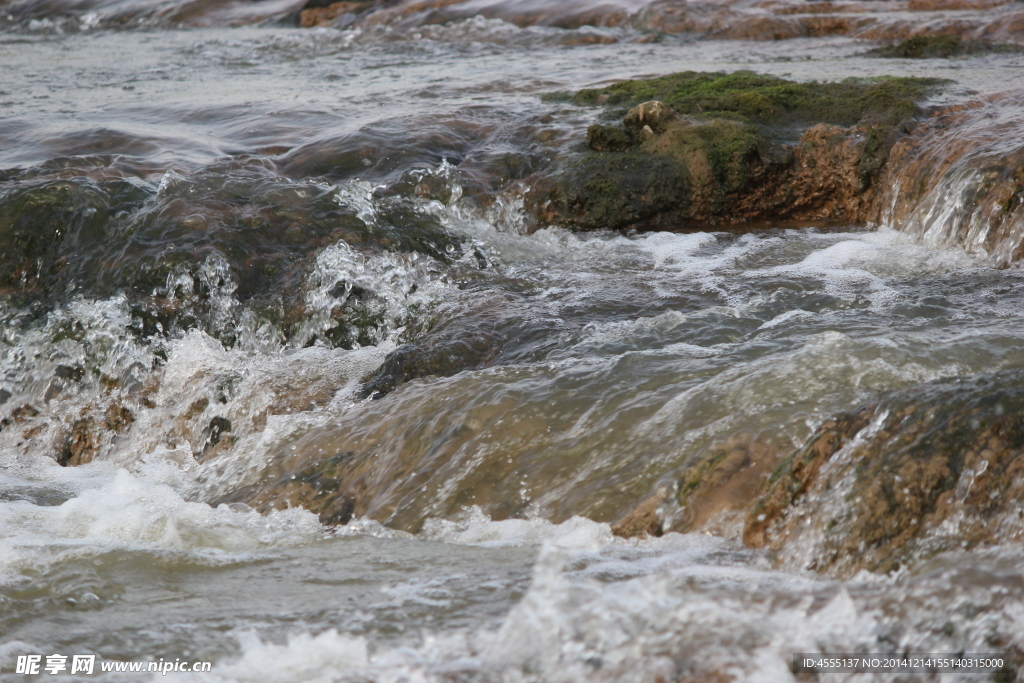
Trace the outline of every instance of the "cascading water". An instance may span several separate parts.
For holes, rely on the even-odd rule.
[[[27,655],[95,655],[99,660],[212,662],[209,673],[99,672],[97,680],[306,681],[788,681],[795,652],[1024,652],[1024,574],[1013,500],[982,520],[978,498],[1012,490],[1013,468],[985,454],[951,474],[951,510],[883,568],[859,566],[843,543],[857,533],[860,460],[908,405],[934,410],[933,393],[983,402],[987,385],[970,377],[1002,377],[1010,411],[1015,373],[1024,367],[1024,297],[1020,269],[1012,111],[1024,81],[1020,52],[913,61],[868,57],[862,40],[839,36],[767,42],[650,33],[663,4],[455,3],[414,12],[404,3],[322,19],[338,25],[291,29],[302,3],[115,3],[77,7],[0,3],[0,680],[23,680],[16,663]],[[564,93],[684,69],[713,72],[749,69],[802,81],[908,75],[954,79],[930,95],[929,108],[984,100],[940,175],[923,172],[944,149],[941,129],[894,149],[877,204],[879,224],[781,221],[669,231],[570,231],[546,221],[540,197],[584,150],[588,124],[608,120]],[[857,425],[791,507],[757,518],[751,507],[835,421]],[[623,520],[657,520],[656,534],[620,538]],[[841,680],[893,680],[880,672]],[[950,672],[927,680],[978,680]]]

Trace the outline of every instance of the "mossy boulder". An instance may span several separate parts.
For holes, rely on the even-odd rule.
[[[727,74],[689,71],[651,79],[623,81],[601,89],[584,89],[574,96],[575,104],[629,108],[650,100],[658,100],[679,114],[702,120],[725,118],[749,123],[775,126],[823,123],[846,126],[857,124],[885,123],[896,126],[918,113],[918,103],[943,81],[939,79],[885,77],[874,79],[848,79],[838,82],[797,82],[773,76],[744,71]]]
[[[854,79],[830,83],[800,83],[750,72],[715,74],[688,72],[653,79],[621,82],[603,89],[580,91],[573,100],[580,105],[604,105],[611,115],[625,111],[621,126],[595,123],[587,133],[588,155],[569,163],[547,198],[545,219],[578,230],[627,228],[702,229],[710,225],[776,218],[822,218],[862,220],[868,192],[883,169],[890,147],[905,131],[906,124],[920,113],[919,103],[943,82],[935,79],[907,78]]]
[[[983,40],[973,40],[950,34],[937,34],[935,35],[918,35],[891,45],[882,46],[868,51],[867,55],[876,57],[916,59],[929,58],[945,58],[996,53],[1015,53],[1024,50],[1021,46],[1005,43],[995,43]]]
[[[599,152],[626,151],[635,144],[634,136],[628,131],[620,127],[595,124],[588,128],[586,142],[588,147]]]
[[[688,167],[671,156],[651,154],[641,150],[632,150],[614,154],[593,154],[583,158],[568,171],[563,183],[559,183],[551,193],[551,198],[557,209],[555,221],[573,228],[585,230],[625,227],[638,224],[649,226],[658,225],[658,219],[686,210],[690,196]]]
[[[170,335],[198,326],[227,344],[235,343],[235,321],[220,316],[229,297],[297,343],[321,343],[345,347],[373,344],[384,326],[374,293],[342,284],[330,295],[339,301],[331,315],[336,324],[314,339],[302,339],[309,274],[318,251],[343,241],[359,254],[372,255],[387,252],[418,252],[446,264],[461,256],[464,238],[449,231],[433,213],[420,209],[419,198],[448,187],[422,178],[403,195],[413,175],[401,179],[389,196],[374,197],[374,219],[368,223],[333,187],[315,181],[289,181],[257,159],[225,159],[182,175],[168,171],[159,186],[139,180],[109,177],[94,169],[34,169],[9,173],[0,183],[0,297],[19,306],[30,306],[41,314],[77,295],[107,298],[123,293],[132,305],[133,330],[141,336]]]

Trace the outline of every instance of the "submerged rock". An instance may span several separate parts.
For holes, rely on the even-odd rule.
[[[776,0],[765,2],[757,0],[690,2],[686,0],[655,0],[635,14],[631,23],[639,29],[669,33],[687,33],[713,39],[773,40],[836,35],[891,42],[903,40],[920,35],[953,34],[965,39],[984,39],[1000,41],[1020,42],[1020,27],[1024,14],[1011,0],[911,0],[907,3],[897,2],[851,1],[847,2]]]
[[[534,26],[549,26],[567,29],[574,29],[585,26],[615,27],[625,25],[629,22],[636,8],[636,3],[629,0],[577,0],[557,3],[527,2],[520,0],[492,0],[488,2],[476,2],[472,0],[401,0],[385,4],[381,9],[369,15],[360,24],[364,26],[378,26],[387,25],[412,26],[430,24],[441,24],[477,17],[503,20],[521,27]]]
[[[373,7],[375,3],[371,0],[351,1],[327,3],[316,0],[311,0],[300,13],[300,26],[304,28],[323,26],[335,26],[339,28],[344,28],[354,22],[358,15]]]
[[[343,476],[341,472],[352,455],[351,453],[340,453],[334,456],[308,465],[295,471],[290,471],[263,486],[239,492],[216,503],[231,503],[243,500],[262,512],[293,507],[302,507],[317,515],[324,525],[345,525],[351,520],[356,504],[355,498],[342,491]]]
[[[451,339],[437,340],[423,340],[418,344],[404,345],[388,355],[384,362],[366,381],[359,395],[363,398],[380,399],[409,380],[433,376],[445,377],[454,375],[465,370],[478,368],[493,360],[501,350],[501,339],[493,334],[480,333]]]
[[[312,0],[301,14],[301,24],[307,27],[327,25],[363,28],[391,27],[403,29],[485,18],[503,20],[521,27],[546,26],[574,30],[586,27],[639,29],[654,39],[663,34],[688,34],[711,39],[748,40],[779,40],[837,35],[890,42],[937,34],[952,34],[964,39],[1020,42],[1024,13],[1012,0],[914,0],[894,2],[855,0],[845,2],[784,0],[653,0],[577,0],[559,3],[544,3],[509,0],[401,0],[394,2],[330,2],[326,0]],[[567,35],[565,45],[616,41],[615,36],[593,33]]]
[[[913,560],[946,550],[1022,540],[1024,530],[1024,372],[1016,370],[981,376],[938,381],[884,394],[880,399],[828,421],[771,475],[766,491],[748,514],[743,536],[748,545],[774,548],[784,561],[831,574],[850,575],[860,570],[891,571]]]
[[[360,214],[359,198],[351,198],[338,187],[315,181],[294,181],[277,173],[266,161],[244,158],[222,160],[183,175],[168,170],[158,186],[137,180],[103,177],[97,180],[71,170],[56,172],[25,171],[0,184],[0,295],[10,302],[49,310],[76,296],[105,297],[124,295],[132,306],[132,329],[141,338],[170,335],[198,327],[230,346],[236,341],[236,327],[244,308],[298,345],[319,342],[344,347],[373,343],[382,324],[372,289],[343,282],[326,294],[338,302],[330,314],[334,322],[312,339],[302,325],[308,306],[311,273],[317,256],[326,246],[343,243],[361,256],[417,252],[444,264],[460,256],[464,239],[448,231],[433,213],[419,209],[418,198],[399,195],[372,199],[374,211]]]
[[[1021,91],[1012,91],[944,108],[915,126],[911,133],[895,143],[889,155],[888,170],[870,220],[895,226],[929,245],[960,247],[971,253],[987,256],[994,265],[1004,267],[1024,257],[1024,120],[1015,114]]]
[[[141,184],[118,178],[95,181],[85,177],[57,177],[43,180],[31,178],[21,182],[16,178],[0,186],[0,294],[13,294],[20,300],[43,298],[65,290],[70,280],[80,280],[78,257],[109,239],[108,227],[118,214],[139,210],[150,193]],[[92,277],[96,277],[95,269],[91,269]]]

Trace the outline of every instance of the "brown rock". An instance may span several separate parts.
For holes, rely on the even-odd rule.
[[[61,462],[62,465],[75,466],[87,463],[94,459],[98,446],[98,442],[92,420],[87,418],[79,420],[74,424],[65,449],[64,457]]]
[[[614,36],[596,33],[572,33],[558,42],[563,45],[583,45],[606,44],[613,44],[618,42],[618,39]]]
[[[115,433],[119,433],[127,429],[134,421],[134,417],[131,411],[126,407],[115,401],[110,404],[105,413],[105,419],[107,427]]]
[[[971,252],[990,255],[997,265],[1006,266],[1024,256],[1024,121],[1009,114],[1016,106],[1022,93],[1012,92],[944,109],[920,124],[908,135],[894,145],[874,208],[866,213],[869,220],[893,225],[930,243],[962,247]]]
[[[354,498],[342,490],[341,471],[352,454],[344,453],[321,461],[317,461],[281,475],[276,481],[271,481],[249,490],[239,491],[231,497],[217,502],[232,502],[243,501],[262,512],[298,507],[304,508],[318,515],[321,523],[329,525],[345,525],[352,518],[356,505]]]
[[[358,14],[368,9],[373,5],[365,2],[336,2],[326,7],[312,8],[303,10],[300,14],[300,26],[306,28],[321,26],[330,26],[334,20],[346,14]]]
[[[466,0],[404,0],[384,6],[373,4],[374,11],[362,12],[354,24],[362,27],[383,26],[410,27],[461,20],[478,15],[502,19],[520,26],[540,25],[574,29],[586,26],[629,26],[656,34],[691,34],[720,39],[777,40],[808,36],[840,35],[893,42],[917,36],[950,33],[966,39],[988,38],[999,41],[1022,42],[1024,35],[1020,28],[1024,15],[1010,0],[921,0],[877,2],[868,0],[841,2],[826,1],[768,0],[759,3],[748,0],[657,0],[643,6],[615,0],[577,0],[571,3],[536,5],[509,0],[483,5]],[[361,4],[343,1],[328,8],[307,9],[302,15],[303,26],[327,25],[349,10],[340,6]],[[609,36],[585,35],[566,37],[573,44],[606,41]],[[953,10],[973,10],[952,15]]]
[[[800,22],[807,36],[812,37],[819,37],[837,35],[850,35],[875,24],[877,19],[871,17],[855,16],[813,16],[800,18]]]
[[[644,30],[673,34],[689,33],[696,34],[709,34],[717,30],[723,30],[732,23],[742,18],[742,14],[731,9],[725,4],[699,3],[691,3],[684,0],[657,0],[637,13],[632,22],[635,27]]]
[[[982,10],[995,8],[1010,4],[1013,0],[908,0],[908,9],[915,11],[972,10]]]
[[[719,39],[740,40],[780,40],[808,36],[807,30],[802,22],[773,16],[755,16],[742,18],[722,28],[712,32],[711,37]]]
[[[994,374],[929,383],[886,394],[881,399],[828,422],[774,474],[767,491],[748,516],[743,538],[749,545],[774,548],[782,560],[837,575],[850,575],[860,570],[887,571],[942,550],[1021,540],[1024,532],[1024,372],[1006,371]]]
[[[25,404],[11,412],[10,417],[15,423],[24,421],[31,418],[39,415],[39,410],[29,404]]]
[[[659,101],[649,101],[640,104],[628,111],[623,120],[624,127],[637,136],[645,127],[649,127],[653,133],[658,134],[664,132],[668,124],[678,119],[678,115],[667,106]]]
[[[785,437],[762,435],[739,434],[711,446],[698,458],[697,462],[684,471],[678,482],[677,503],[679,508],[671,523],[671,530],[679,532],[707,531],[724,536],[733,536],[742,528],[743,520],[752,503],[763,491],[767,476],[792,449],[792,445]]]
[[[611,530],[614,535],[625,538],[659,536],[665,531],[663,527],[665,518],[664,505],[669,496],[667,488],[661,487],[625,516],[611,526]]]
[[[551,26],[568,29],[576,29],[584,26],[615,27],[625,24],[633,17],[629,4],[616,2],[612,0],[585,0],[569,3],[548,3],[541,5],[524,3],[516,0],[489,3],[483,6],[466,0],[404,0],[377,11],[359,21],[362,26],[400,26],[407,27],[432,24],[440,24],[478,16],[501,19],[521,27],[534,26]]]
[[[868,5],[862,2],[858,3],[824,1],[826,2],[805,2],[797,4],[788,3],[768,2],[761,5],[770,9],[773,13],[781,15],[806,14],[835,14],[875,12],[889,10],[889,6],[881,8],[875,3]],[[904,8],[903,3],[887,3],[891,5],[898,5],[900,10]]]
[[[66,436],[63,449],[57,459],[60,464],[66,466],[77,466],[91,462],[99,455],[104,445],[109,444],[116,435],[126,432],[134,421],[134,417],[130,409],[114,398],[103,411],[93,404],[87,406],[72,426],[70,433]]]
[[[889,150],[899,132],[881,127],[859,126],[848,129],[820,123],[806,131],[794,151],[795,160],[788,174],[777,182],[771,184],[769,191],[765,193],[765,205],[778,207],[774,211],[796,219],[837,219],[863,223],[877,194],[873,181],[886,163]]]

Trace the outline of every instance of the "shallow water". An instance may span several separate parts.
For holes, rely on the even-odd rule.
[[[739,543],[741,520],[727,515],[707,519],[706,532],[627,541],[613,537],[608,525],[728,438],[797,446],[826,418],[886,390],[940,378],[1024,367],[1024,292],[1019,268],[997,269],[986,255],[881,226],[767,224],[751,231],[576,235],[548,226],[528,234],[523,191],[579,138],[596,113],[544,95],[629,77],[673,72],[749,69],[801,79],[920,74],[954,79],[933,104],[1024,88],[1020,55],[907,62],[864,58],[865,44],[838,38],[756,43],[675,39],[640,44],[633,29],[518,27],[500,20],[476,18],[446,24],[373,30],[137,27],[119,31],[35,20],[11,24],[0,43],[0,246],[21,245],[8,235],[47,234],[16,281],[0,286],[0,548],[0,679],[9,680],[18,654],[95,653],[102,659],[212,661],[212,674],[177,674],[179,681],[518,681],[793,680],[793,652],[987,652],[1024,648],[1024,556],[1017,545],[938,555],[893,575],[832,579]],[[356,520],[331,528],[300,508],[260,514],[238,500],[331,457],[351,474]],[[404,343],[456,349],[471,358],[462,372],[416,378],[365,398],[365,381]],[[590,34],[616,38],[616,44],[568,45]],[[96,459],[75,468],[56,465],[87,451]],[[110,680],[151,680],[150,674],[107,674]],[[894,680],[864,674],[835,680]]]

